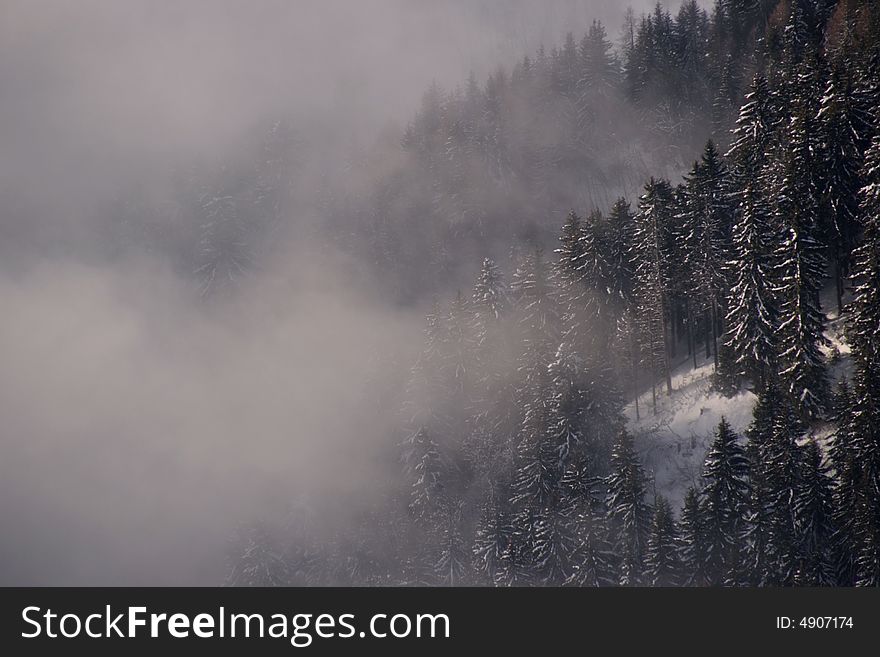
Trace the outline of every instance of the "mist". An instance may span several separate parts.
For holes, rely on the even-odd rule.
[[[295,508],[322,509],[328,500],[369,499],[385,492],[401,379],[421,343],[422,317],[431,300],[402,304],[385,294],[370,268],[323,235],[318,181],[345,179],[352,154],[397,141],[432,80],[448,88],[495,70],[600,18],[615,41],[625,8],[612,0],[562,0],[538,2],[378,0],[87,2],[5,2],[0,11],[0,302],[5,320],[0,325],[0,524],[0,584],[218,584],[226,573],[224,546],[239,524]],[[230,288],[207,298],[193,273],[194,225],[176,187],[180,174],[194,167],[229,173],[250,157],[266,128],[282,119],[293,133],[291,162],[276,220],[256,240],[250,257],[260,262]],[[120,213],[134,198],[143,204],[128,224],[124,246],[119,248]],[[655,3],[633,3],[639,12]]]
[[[0,111],[0,134],[5,150],[0,169],[6,211],[2,223],[5,249],[11,240],[82,242],[81,226],[93,220],[100,203],[131,184],[159,185],[173,166],[186,166],[195,159],[223,160],[245,148],[257,125],[284,117],[304,133],[318,134],[327,141],[321,150],[341,155],[356,142],[372,143],[380,129],[400,130],[432,80],[449,87],[462,83],[472,71],[481,78],[503,63],[560,42],[569,28],[586,29],[592,19],[603,19],[616,40],[625,7],[611,0],[556,0],[548,3],[450,0],[443,2],[373,0],[369,2],[298,0],[147,2],[88,0],[79,4],[4,2],[0,27],[0,73],[5,99]],[[655,4],[646,0],[633,6],[639,11]]]

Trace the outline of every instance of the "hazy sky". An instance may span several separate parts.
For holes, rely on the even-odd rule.
[[[0,517],[0,584],[216,583],[223,577],[222,550],[233,527],[271,499],[359,491],[378,476],[370,457],[377,442],[387,440],[393,414],[365,420],[370,404],[364,381],[391,369],[375,356],[417,346],[420,318],[373,301],[368,282],[349,274],[345,259],[317,262],[307,243],[281,249],[235,297],[209,306],[194,303],[190,288],[161,261],[147,255],[120,263],[91,262],[81,245],[104,240],[93,215],[120,189],[153,183],[157,168],[195,158],[234,156],[255,124],[279,116],[363,138],[387,121],[404,122],[432,78],[449,85],[534,50],[539,42],[556,43],[566,30],[584,31],[592,17],[604,19],[615,38],[625,7],[614,0],[174,0],[80,0],[76,2],[21,0],[0,3],[0,253]]]
[[[267,117],[287,116],[333,124],[334,133],[371,131],[389,119],[405,122],[432,78],[448,86],[462,81],[472,69],[482,75],[497,65],[535,50],[539,43],[559,44],[566,30],[584,31],[593,17],[604,19],[612,37],[616,39],[626,4],[610,0],[154,0],[5,1],[0,8],[0,144],[0,192],[14,190],[23,203],[35,203],[42,222],[50,214],[64,214],[52,221],[73,221],[74,216],[91,211],[95,200],[141,174],[156,162],[235,150],[253,125]],[[633,3],[639,10],[654,4],[647,0]]]

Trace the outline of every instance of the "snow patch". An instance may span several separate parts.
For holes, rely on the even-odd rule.
[[[626,410],[629,431],[633,434],[636,446],[642,457],[646,472],[653,484],[653,493],[666,497],[677,511],[681,508],[687,488],[699,484],[705,456],[712,441],[714,431],[723,416],[740,436],[751,423],[756,396],[748,391],[743,391],[730,398],[712,391],[712,375],[714,367],[711,361],[704,362],[695,369],[689,359],[673,372],[673,392],[668,397],[664,388],[658,388],[657,414],[653,413],[652,396],[650,390],[639,398],[640,420],[636,419],[634,403],[629,404]]]

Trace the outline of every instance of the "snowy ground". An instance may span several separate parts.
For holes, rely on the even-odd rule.
[[[680,357],[673,372],[673,392],[668,397],[663,382],[657,388],[657,414],[654,414],[650,387],[639,399],[640,419],[636,419],[635,404],[631,402],[625,409],[629,429],[634,437],[650,480],[649,499],[658,493],[667,498],[675,510],[680,510],[687,488],[699,484],[704,458],[713,438],[713,432],[723,416],[741,436],[751,422],[756,398],[751,392],[743,390],[733,397],[728,398],[711,391],[713,367],[712,359],[704,360],[700,352],[695,369],[691,357]],[[833,388],[842,375],[850,376],[849,348],[843,337],[843,321],[838,317],[832,289],[823,294],[823,308],[834,309],[828,313],[829,324],[826,334],[832,344],[825,351],[829,358],[829,377]],[[829,433],[829,426],[815,427],[814,435],[822,444]]]
[[[713,361],[698,360],[698,366],[695,370],[689,357],[673,372],[673,393],[668,397],[665,388],[658,387],[657,414],[653,412],[652,397],[650,389],[639,398],[640,420],[636,420],[635,403],[629,404],[626,410],[629,429],[634,436],[653,488],[649,493],[661,494],[671,502],[674,509],[680,508],[688,487],[698,484],[706,452],[712,440],[712,434],[722,416],[726,418],[734,430],[741,434],[750,424],[756,397],[746,390],[729,399],[711,391]]]

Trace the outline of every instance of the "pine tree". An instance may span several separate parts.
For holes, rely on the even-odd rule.
[[[550,421],[549,432],[561,462],[572,462],[583,466],[595,466],[598,445],[590,444],[590,438],[587,434],[587,415],[591,398],[584,384],[584,365],[579,355],[567,342],[563,342],[558,351],[556,358],[549,368],[552,379],[552,396],[550,400]]]
[[[463,294],[459,291],[444,318],[445,326],[444,332],[442,373],[450,390],[450,405],[457,415],[459,436],[463,436],[464,428],[460,425],[473,409],[473,393],[475,374],[472,369],[475,360],[476,342],[473,332],[474,326],[471,309]]]
[[[855,285],[851,310],[852,315],[847,326],[847,336],[853,348],[857,363],[866,368],[880,362],[880,309],[880,240],[880,136],[874,142],[865,157],[864,177],[865,185],[861,192],[861,209],[864,227],[861,243],[854,255],[855,264],[853,275]]]
[[[669,347],[670,340],[668,328],[669,296],[672,284],[670,271],[671,265],[668,250],[668,233],[672,219],[674,202],[672,188],[667,181],[652,180],[645,186],[645,193],[640,200],[639,211],[636,216],[633,247],[633,260],[636,264],[637,295],[639,310],[638,319],[641,325],[641,334],[645,341],[643,352],[651,373],[655,378],[661,376],[665,378],[668,394],[672,393],[671,371]],[[654,401],[656,413],[656,394]]]
[[[770,433],[765,443],[762,458],[765,462],[770,516],[769,565],[769,577],[768,584],[778,586],[794,585],[799,551],[797,520],[795,512],[795,502],[801,483],[803,454],[798,442],[805,433],[797,412],[788,401],[771,389],[769,396],[776,399],[767,405],[775,406],[770,426]]]
[[[559,492],[560,498],[536,515],[535,524],[533,552],[531,556],[537,583],[559,586],[570,580],[574,573],[576,555],[579,545],[576,524]],[[561,486],[561,481],[557,484]]]
[[[445,509],[445,516],[437,546],[438,553],[435,559],[435,569],[439,583],[448,586],[461,586],[469,583],[471,563],[465,541],[461,531],[462,517],[462,504],[450,505]]]
[[[710,580],[707,570],[708,556],[708,546],[704,514],[699,492],[692,486],[687,490],[681,516],[679,537],[680,543],[680,552],[684,576],[683,585],[696,587],[707,586]]]
[[[698,310],[702,314],[705,333],[706,359],[714,354],[716,370],[718,370],[718,354],[717,335],[724,330],[720,323],[725,307],[724,293],[729,287],[725,265],[730,258],[730,237],[732,218],[732,209],[729,202],[729,184],[726,167],[713,144],[710,140],[705,147],[701,161],[695,164],[686,180],[685,199],[682,217],[686,264],[691,275],[689,288]]]
[[[748,498],[747,476],[749,468],[745,453],[739,442],[739,438],[723,417],[715,433],[715,439],[706,458],[703,475],[705,482],[703,493],[703,511],[706,548],[706,571],[710,585],[721,586],[733,576],[734,567],[742,547],[740,540],[743,530],[745,510]]]
[[[560,482],[563,470],[557,438],[553,431],[552,397],[553,389],[549,366],[560,342],[560,322],[556,292],[550,278],[549,269],[539,251],[528,257],[515,276],[513,288],[519,306],[522,345],[519,363],[519,388],[515,395],[522,412],[517,438],[512,483],[513,522],[515,535],[514,556],[517,577],[522,581],[551,583],[568,568],[565,559],[566,546],[557,545],[548,548],[547,541],[557,538],[564,542],[564,534],[557,524],[560,501]]]
[[[834,535],[832,541],[834,571],[837,584],[841,586],[853,586],[855,581],[856,538],[854,524],[855,520],[853,511],[857,506],[861,477],[860,465],[857,460],[856,437],[853,431],[852,420],[854,409],[853,394],[845,377],[840,380],[834,396],[832,408],[835,427],[829,451],[830,462],[834,471],[833,514]]]
[[[856,559],[856,586],[865,587],[875,587],[880,586],[880,505],[877,501],[876,493],[867,492],[859,496],[857,505],[854,510],[856,532],[858,536],[858,551]]]
[[[246,274],[254,268],[254,260],[249,227],[241,208],[241,201],[238,197],[239,190],[234,186],[223,187],[220,193],[206,193],[199,200],[198,210],[201,234],[198,246],[197,263],[195,274],[199,277],[202,297],[206,297],[228,285],[237,285]]]
[[[768,377],[775,369],[776,351],[775,338],[778,322],[778,315],[773,288],[776,260],[777,232],[771,218],[771,210],[764,192],[763,174],[776,120],[767,80],[756,76],[742,110],[734,133],[735,141],[728,154],[732,162],[736,206],[736,217],[733,232],[733,256],[728,266],[734,283],[729,292],[729,309],[727,319],[729,327],[729,341],[741,374],[760,386],[766,385]]]
[[[438,446],[425,427],[421,427],[410,436],[405,444],[404,458],[405,470],[412,480],[412,484],[410,508],[417,521],[429,526],[446,503],[444,482],[445,466],[442,460]]]
[[[782,240],[778,247],[778,294],[780,298],[780,347],[781,375],[786,384],[788,393],[797,403],[804,419],[822,417],[827,399],[827,373],[821,347],[829,344],[824,335],[826,319],[819,300],[825,273],[825,261],[818,233],[818,198],[811,172],[816,165],[813,155],[813,123],[807,114],[806,99],[798,98],[788,130],[780,180],[771,184],[776,201],[775,220],[783,228]]]
[[[832,498],[832,483],[828,468],[816,440],[810,440],[804,450],[801,476],[794,504],[794,508],[800,551],[799,564],[793,580],[799,585],[812,586],[830,586],[836,584],[836,575],[833,562],[832,541],[834,530],[832,520],[833,509]]]
[[[626,200],[621,198],[614,203],[608,218],[608,231],[603,250],[606,254],[608,273],[607,279],[609,290],[610,302],[616,310],[616,315],[619,320],[624,309],[632,303],[634,290],[634,265],[631,258],[631,246],[633,238],[634,218],[629,204]]]
[[[508,311],[509,305],[508,295],[501,272],[493,260],[486,258],[483,262],[472,295],[472,304],[474,323],[477,328],[478,344],[483,344],[494,323],[500,321]]]
[[[853,64],[850,60],[832,69],[817,118],[820,137],[822,165],[821,190],[825,238],[831,246],[830,250],[833,261],[837,295],[838,314],[842,313],[845,283],[850,271],[852,251],[858,236],[860,220],[859,195],[864,157],[873,128],[870,107],[844,66]]]
[[[238,543],[232,556],[232,565],[226,581],[227,586],[272,587],[290,585],[294,576],[284,556],[284,550],[275,531],[263,524],[258,524],[239,532]]]
[[[441,505],[445,467],[437,439],[444,434],[449,424],[439,407],[445,393],[442,373],[444,330],[439,309],[435,307],[426,320],[424,349],[412,370],[403,412],[406,435],[402,445],[402,457],[404,472],[411,484],[410,509],[416,520],[425,524],[430,524]]]
[[[593,474],[606,474],[611,444],[622,423],[621,411],[623,406],[609,354],[613,320],[607,280],[607,265],[602,252],[601,218],[594,216],[583,222],[572,212],[563,229],[556,268],[560,302],[563,309],[563,327],[562,342],[550,367],[553,384],[553,422],[563,458],[571,458],[580,465],[589,463]]]
[[[428,315],[425,333],[425,346],[412,372],[404,408],[404,423],[406,434],[402,444],[402,457],[404,473],[410,484],[409,511],[421,534],[419,577],[431,582],[459,578],[463,572],[461,528],[452,529],[450,523],[461,521],[460,507],[471,484],[471,469],[463,449],[468,437],[467,421],[471,411],[469,369],[471,361],[470,319],[463,299],[460,294],[447,313],[442,313],[437,307]]]
[[[600,213],[594,212],[581,224],[579,243],[580,254],[577,267],[584,287],[584,293],[582,300],[584,322],[580,328],[581,336],[578,341],[590,356],[596,356],[607,353],[616,317],[613,306],[614,300],[611,296],[610,268],[605,247],[607,240],[605,233],[605,221]]]
[[[515,529],[511,523],[507,500],[500,499],[494,488],[489,488],[481,509],[481,513],[476,532],[473,548],[474,571],[482,578],[484,583],[502,586],[516,583],[516,574],[512,548],[515,538]]]
[[[611,473],[607,479],[608,497],[608,520],[612,546],[620,558],[620,572],[619,583],[624,586],[637,586],[645,584],[646,574],[646,558],[647,544],[651,521],[651,510],[645,499],[645,477],[631,437],[623,430],[612,453],[611,462]]]
[[[510,310],[508,292],[498,268],[492,260],[484,259],[474,289],[470,304],[471,330],[474,362],[472,368],[473,392],[472,396],[473,412],[471,419],[469,448],[472,453],[471,459],[477,475],[486,477],[490,485],[495,485],[501,471],[509,466],[511,446],[508,437],[514,428],[509,407],[510,385],[505,371],[508,346],[506,320]]]
[[[601,485],[601,480],[591,475],[586,468],[573,465],[569,465],[562,480],[565,511],[571,519],[576,543],[572,556],[572,572],[565,584],[579,586],[607,586],[616,584],[615,569],[615,557],[608,541]]]
[[[516,271],[511,286],[511,292],[515,303],[519,326],[521,374],[524,374],[525,384],[536,383],[535,377],[544,376],[546,368],[554,355],[560,341],[561,323],[559,301],[552,279],[551,271],[542,252],[538,250],[526,256]]]
[[[601,21],[593,21],[580,44],[580,57],[582,74],[578,84],[582,94],[587,92],[605,95],[613,92],[619,81],[620,72],[618,63],[613,51],[613,46],[608,40],[605,28]]]
[[[617,356],[619,372],[623,381],[629,380],[628,395],[633,401],[637,420],[640,420],[639,396],[641,392],[639,374],[642,357],[641,346],[643,342],[640,332],[640,327],[636,317],[635,308],[629,307],[624,312],[617,324],[614,347],[614,352]]]
[[[295,162],[292,156],[296,151],[297,137],[291,125],[284,121],[274,121],[268,131],[261,144],[259,161],[255,165],[255,182],[249,200],[261,228],[276,229],[280,224],[285,207],[286,196],[290,187],[290,180]]]
[[[573,347],[582,351],[589,346],[586,341],[590,333],[585,308],[585,300],[589,292],[585,262],[585,249],[587,245],[583,232],[583,220],[573,211],[568,214],[559,239],[560,246],[556,250],[557,260],[555,269],[559,292],[559,299],[562,310],[562,324],[566,339]]]
[[[682,565],[678,547],[678,534],[671,507],[666,499],[662,497],[658,497],[655,502],[654,514],[646,551],[647,581],[653,586],[676,586],[680,584],[682,571]]]
[[[854,278],[856,282],[848,332],[855,365],[851,427],[853,460],[857,465],[857,479],[854,499],[852,532],[856,556],[855,583],[864,586],[880,584],[880,336],[880,308],[878,286],[880,282],[880,136],[867,153],[861,207],[864,224],[862,243],[855,252]]]
[[[579,75],[577,82],[575,103],[576,121],[575,142],[583,146],[607,143],[611,132],[610,128],[613,115],[613,108],[617,103],[617,92],[621,77],[619,64],[602,23],[594,21],[580,43],[578,51]]]
[[[766,586],[770,580],[770,547],[772,536],[773,505],[768,468],[763,459],[768,428],[766,424],[767,419],[761,417],[773,403],[767,403],[767,392],[776,391],[772,386],[763,395],[756,409],[755,421],[747,433],[748,438],[746,452],[749,463],[749,497],[743,534],[745,542],[745,553],[742,565],[741,576],[745,583],[752,586]]]

